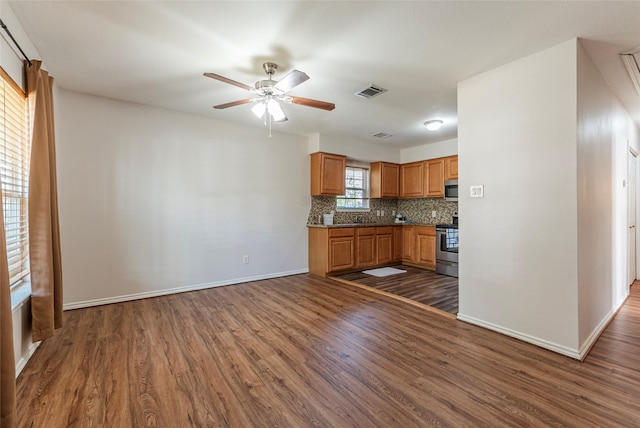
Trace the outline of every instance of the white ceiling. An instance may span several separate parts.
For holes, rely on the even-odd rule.
[[[250,112],[250,104],[215,111],[211,106],[250,97],[250,92],[202,76],[203,72],[212,72],[249,85],[266,77],[260,65],[267,60],[280,65],[276,81],[294,68],[306,72],[311,79],[288,92],[292,95],[336,103],[336,109],[330,112],[297,105],[284,106],[290,121],[274,125],[274,130],[298,134],[321,133],[400,147],[408,147],[457,137],[456,84],[461,80],[576,37],[587,39],[583,44],[640,127],[640,101],[618,53],[640,46],[640,2],[584,1],[558,2],[504,2],[290,1],[286,2],[104,1],[10,1],[10,5],[59,86],[71,90],[260,127],[263,123]],[[352,94],[372,84],[380,85],[389,91],[369,101]],[[442,118],[446,123],[438,133],[425,131],[424,120]],[[370,136],[382,132],[394,135],[384,141]]]

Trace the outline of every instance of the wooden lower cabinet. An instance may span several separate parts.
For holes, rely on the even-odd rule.
[[[356,269],[365,269],[388,265],[399,262],[422,268],[435,269],[435,228],[431,226],[383,226],[345,227],[323,228],[310,227],[308,231],[309,235],[309,273],[324,276],[334,273],[352,271]]]
[[[402,262],[407,263],[415,263],[415,227],[411,226],[403,226],[402,229]]]
[[[354,266],[354,238],[329,238],[329,259],[328,272],[343,270],[353,268]]]
[[[435,227],[429,227],[419,226],[415,228],[416,230],[416,264],[432,269],[435,269],[436,265],[436,242]]]
[[[329,273],[337,271],[347,270],[355,268],[355,228],[308,228],[309,242],[309,272],[316,275],[325,276]]]
[[[393,226],[393,262],[402,262],[403,246],[403,226]]]
[[[368,268],[376,265],[376,227],[364,227],[362,228],[357,228],[356,231],[357,236],[356,241],[356,260],[357,262],[356,267],[361,268]]]
[[[394,235],[393,233],[394,229],[391,225],[386,227],[376,227],[376,265],[383,265],[392,263],[394,260]]]
[[[435,270],[436,239],[434,226],[404,226],[402,229],[403,240],[402,249],[402,262],[409,265]]]

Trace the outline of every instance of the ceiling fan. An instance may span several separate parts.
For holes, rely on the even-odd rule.
[[[265,126],[268,115],[270,124],[272,119],[277,122],[284,122],[288,119],[279,102],[301,105],[330,111],[335,108],[335,104],[317,100],[293,96],[285,95],[288,91],[309,79],[309,77],[306,73],[296,70],[291,71],[278,82],[271,78],[278,68],[277,64],[269,62],[263,63],[263,69],[268,76],[268,80],[260,80],[255,83],[253,87],[244,84],[213,73],[204,73],[204,76],[224,82],[241,88],[256,94],[256,97],[231,102],[214,106],[215,109],[225,109],[231,107],[249,103],[257,103],[251,110],[260,118],[265,117]]]

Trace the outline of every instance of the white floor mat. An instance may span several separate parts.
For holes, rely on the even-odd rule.
[[[388,267],[384,267],[386,268],[379,268],[370,270],[366,270],[361,273],[363,273],[378,277],[383,277],[407,272],[408,271],[404,270]]]

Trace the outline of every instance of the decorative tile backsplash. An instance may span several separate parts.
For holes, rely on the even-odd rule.
[[[421,198],[419,199],[397,199],[398,205],[397,212],[403,215],[409,220],[418,223],[428,224],[447,223],[452,223],[453,212],[458,210],[458,202],[446,201],[436,198]],[[432,218],[432,211],[436,211],[436,217]]]
[[[389,223],[394,221],[393,211],[406,217],[408,221],[424,224],[451,223],[453,211],[457,211],[458,203],[435,198],[423,198],[419,199],[370,199],[371,212],[334,212],[334,224],[354,223],[357,216],[362,216],[365,223]],[[322,224],[322,214],[327,214],[336,210],[336,198],[332,196],[312,196],[312,201],[308,219],[308,224]],[[384,216],[377,216],[377,210],[384,211]],[[436,211],[436,218],[431,217],[432,211]]]

